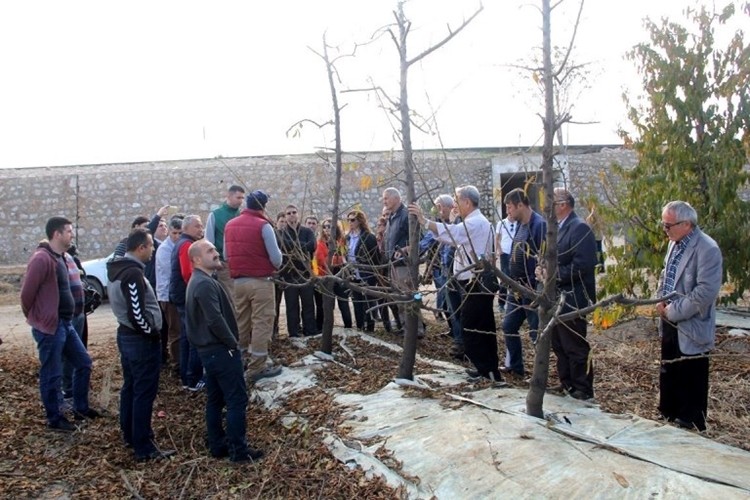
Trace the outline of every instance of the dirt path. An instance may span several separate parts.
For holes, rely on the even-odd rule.
[[[7,349],[12,346],[35,349],[35,344],[31,334],[31,330],[22,313],[20,305],[0,305],[0,336],[3,340],[3,344],[0,349]],[[95,312],[88,317],[89,325],[89,342],[95,344],[107,339],[114,339],[117,324],[108,303],[104,303]]]

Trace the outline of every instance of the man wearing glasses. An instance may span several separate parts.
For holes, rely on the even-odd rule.
[[[556,285],[558,290],[565,294],[565,306],[560,313],[566,313],[581,309],[596,301],[595,271],[597,262],[595,236],[590,226],[575,213],[575,199],[566,189],[557,187],[554,191],[554,209],[558,227],[557,244],[558,256],[558,264]],[[557,324],[551,331],[550,340],[557,359],[557,370],[561,385],[552,391],[569,393],[574,399],[585,400],[593,399],[593,367],[589,360],[590,346],[587,340],[587,321],[585,317],[579,317]],[[543,266],[539,268],[542,281],[546,278]]]
[[[657,304],[656,310],[660,316],[661,352],[660,389],[659,410],[664,418],[684,428],[695,428],[701,431],[706,429],[709,363],[708,354],[715,346],[715,303],[718,296],[722,280],[722,254],[716,242],[697,227],[697,211],[685,201],[671,201],[663,207],[661,226],[670,241],[665,259],[665,267],[660,278],[658,293],[662,298],[676,291],[676,296]]]
[[[290,337],[299,337],[300,307],[301,303],[302,327],[304,336],[311,336],[317,333],[315,318],[314,293],[313,287],[310,281],[313,255],[316,248],[315,234],[310,228],[300,225],[297,206],[289,204],[286,208],[286,227],[281,233],[281,249],[284,256],[284,264],[281,270],[281,277],[285,282],[296,285],[306,284],[302,286],[287,286],[284,290],[284,298],[286,306],[287,328]]]

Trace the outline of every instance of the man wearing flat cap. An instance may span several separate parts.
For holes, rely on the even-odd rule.
[[[277,376],[281,371],[281,367],[274,365],[266,366],[269,346],[272,335],[275,312],[275,302],[274,285],[270,279],[283,262],[273,225],[265,212],[265,207],[270,197],[262,191],[256,190],[246,196],[246,208],[241,211],[240,215],[227,223],[224,232],[224,256],[229,266],[230,274],[234,281],[234,300],[239,333],[239,345],[244,354],[250,353],[246,377],[250,383],[263,378]]]

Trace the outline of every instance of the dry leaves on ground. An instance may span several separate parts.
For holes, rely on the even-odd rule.
[[[337,339],[333,347],[338,363],[327,363],[318,373],[318,384],[289,398],[280,409],[268,410],[253,402],[248,410],[248,434],[251,445],[267,451],[262,463],[236,467],[225,461],[209,458],[204,441],[203,394],[188,394],[179,387],[179,382],[164,371],[154,413],[154,429],[160,446],[179,451],[173,460],[148,464],[136,464],[120,439],[117,421],[117,391],[121,378],[114,339],[91,346],[95,367],[92,381],[94,401],[110,412],[110,417],[93,421],[71,436],[46,432],[37,383],[38,361],[31,350],[0,350],[0,491],[12,498],[51,498],[66,495],[83,498],[311,498],[403,498],[404,492],[390,488],[380,479],[367,479],[362,471],[337,462],[322,441],[332,431],[346,439],[347,429],[343,421],[343,409],[333,401],[333,392],[371,393],[379,390],[396,375],[401,354],[356,338],[347,338],[344,350]],[[652,320],[639,318],[603,332],[591,332],[596,374],[596,398],[604,410],[617,413],[632,413],[648,418],[657,418],[656,405],[658,394],[658,342]],[[721,333],[716,356],[712,359],[709,427],[706,436],[717,441],[750,450],[748,403],[750,396],[750,339],[731,339]],[[430,323],[427,338],[420,341],[419,355],[449,361],[450,339],[442,333],[448,329],[444,323]],[[319,348],[320,340],[312,337],[304,347],[288,340],[274,341],[273,356],[287,366]],[[378,329],[374,336],[399,345],[401,338]],[[523,338],[527,366],[531,366],[533,347],[525,334]],[[378,452],[398,470],[401,464],[384,449]],[[527,382],[517,377],[508,380],[513,387],[528,388]],[[436,397],[436,393],[415,391],[409,391],[409,397]],[[431,367],[418,361],[415,373],[428,373]]]

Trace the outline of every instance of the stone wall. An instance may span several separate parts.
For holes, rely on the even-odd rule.
[[[139,215],[152,215],[162,205],[175,205],[179,211],[205,216],[223,201],[227,186],[237,183],[252,189],[261,189],[272,195],[267,210],[273,216],[289,203],[297,204],[303,215],[314,213],[320,218],[327,217],[333,205],[334,165],[318,154],[292,156],[225,158],[98,165],[0,170],[0,196],[3,206],[0,212],[5,237],[0,242],[0,265],[25,263],[44,234],[44,224],[49,217],[62,214],[74,221],[79,251],[83,259],[102,257],[112,252],[117,242],[127,234],[132,220]],[[419,199],[426,204],[439,193],[452,193],[456,185],[475,184],[483,194],[482,210],[494,220],[492,161],[499,156],[514,154],[506,150],[485,150],[428,151],[415,153],[417,195],[430,194]],[[342,215],[354,207],[361,207],[371,220],[380,213],[382,188],[393,186],[403,189],[403,159],[399,152],[353,154],[345,155],[342,178],[342,194],[339,205]],[[573,191],[597,193],[596,182],[612,161],[632,160],[632,153],[620,150],[597,150],[587,154],[570,154],[570,178]]]

